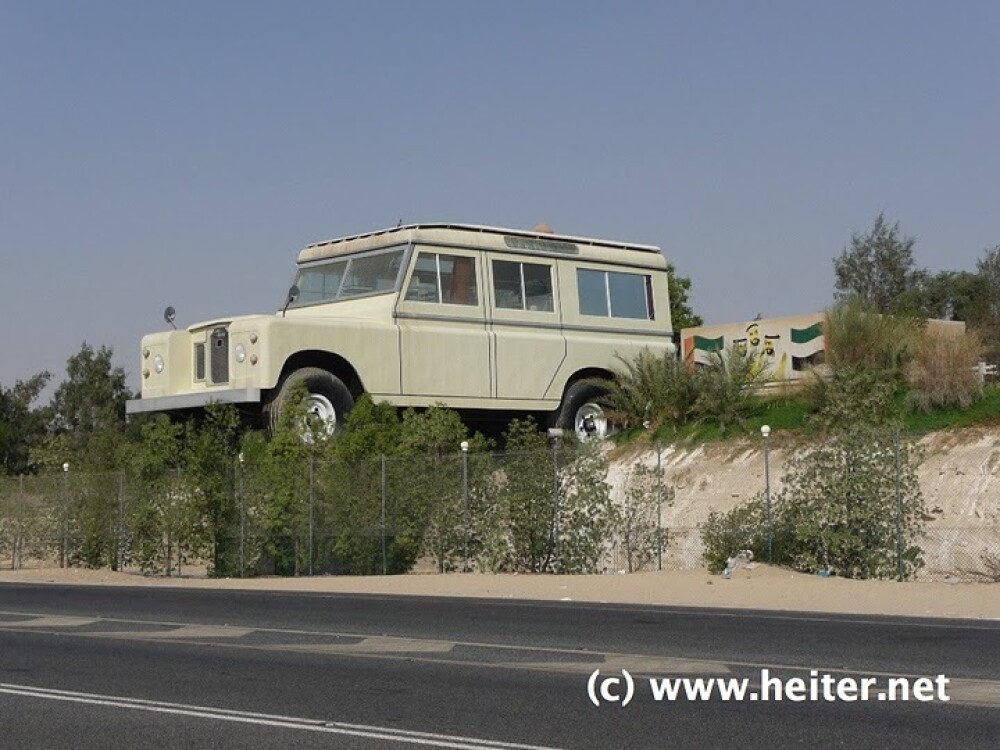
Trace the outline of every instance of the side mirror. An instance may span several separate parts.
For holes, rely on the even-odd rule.
[[[293,284],[289,289],[285,304],[282,310],[282,316],[284,317],[288,307],[298,299],[300,292],[298,286]]]
[[[175,310],[173,306],[169,306],[165,308],[163,315],[164,320],[176,331],[176,325],[174,324],[175,316]]]

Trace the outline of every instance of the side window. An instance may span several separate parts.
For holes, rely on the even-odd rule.
[[[465,305],[478,306],[478,292],[475,273],[475,259],[471,257],[456,256],[422,251],[418,254],[409,286],[405,296],[406,300],[413,301]]]
[[[638,319],[651,319],[650,312],[647,308],[647,301],[645,277],[641,275],[628,273],[608,272],[609,297],[611,306],[611,317]]]
[[[606,272],[587,269],[577,269],[578,283],[579,306],[581,314],[608,317],[609,315],[607,290],[606,285]]]
[[[493,260],[493,273],[494,295],[497,308],[504,309],[553,312],[554,305],[551,266],[546,264],[524,263],[513,261]]]
[[[641,274],[585,269],[577,269],[580,314],[606,317],[653,320],[654,316],[652,304],[652,281],[650,276]]]

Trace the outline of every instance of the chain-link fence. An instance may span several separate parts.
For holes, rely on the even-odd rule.
[[[344,574],[393,574],[415,569],[430,571],[621,572],[704,568],[705,526],[712,512],[723,515],[753,505],[778,508],[791,492],[808,493],[809,485],[789,486],[787,478],[807,449],[786,439],[778,444],[754,443],[685,449],[665,446],[613,463],[599,449],[558,444],[543,452],[494,454],[468,453],[434,456],[384,456],[361,460],[238,461],[222,468],[85,474],[73,471],[44,476],[0,477],[0,564],[14,568],[44,565],[106,567],[166,576],[200,571],[229,576]],[[845,514],[863,490],[831,490],[812,507],[816,538],[826,554],[850,535],[864,543],[881,538],[887,566],[906,555],[909,577],[943,580],[1000,580],[1000,449],[966,446],[931,446],[919,464],[920,512],[914,524],[901,525],[901,500],[889,445],[887,475],[875,484],[875,508],[865,508],[859,527]],[[876,449],[862,446],[844,483],[850,486]],[[781,547],[778,515],[767,517],[767,541]],[[732,536],[732,555],[753,541]],[[771,548],[760,546],[755,558],[764,563]]]

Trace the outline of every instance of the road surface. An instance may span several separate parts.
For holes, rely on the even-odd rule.
[[[819,747],[996,747],[1000,731],[1000,623],[497,600],[14,584],[0,584],[0,745],[14,747],[406,748],[411,747],[512,748]],[[723,701],[716,678],[736,691]],[[887,700],[888,682],[903,677],[894,688],[896,700]],[[867,701],[858,694],[865,679],[871,682]]]

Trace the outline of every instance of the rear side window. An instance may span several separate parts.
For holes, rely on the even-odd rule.
[[[585,269],[577,269],[579,305],[581,314],[604,317],[653,320],[654,316],[652,301],[652,283],[649,275],[622,272]]]
[[[423,251],[418,254],[411,279],[404,298],[411,301],[477,306],[478,302],[478,293],[475,270],[475,259],[471,257],[457,256]]]
[[[504,309],[550,312],[554,311],[553,291],[551,266],[546,264],[525,263],[513,261],[494,260],[492,265],[494,292],[497,308]]]

